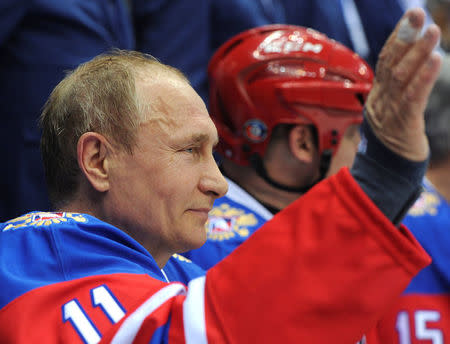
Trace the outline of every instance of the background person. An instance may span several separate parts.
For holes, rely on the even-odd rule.
[[[317,32],[304,27],[285,25],[269,25],[247,31],[232,38],[219,49],[209,64],[210,88],[210,113],[217,126],[221,138],[218,150],[222,157],[221,168],[230,186],[227,196],[217,199],[208,220],[208,240],[202,247],[184,254],[206,270],[229,254],[274,214],[294,201],[327,175],[337,172],[340,167],[352,165],[359,141],[359,125],[362,121],[363,104],[372,86],[373,73],[370,67],[363,59],[341,44]]]

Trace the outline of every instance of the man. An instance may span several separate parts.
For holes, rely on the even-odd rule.
[[[411,230],[433,259],[432,264],[423,270],[415,277],[397,302],[378,325],[375,338],[369,338],[368,342],[391,343],[446,343],[450,337],[450,255],[449,250],[450,240],[450,103],[448,95],[450,91],[450,58],[447,54],[443,60],[443,64],[439,78],[431,94],[429,103],[425,112],[426,130],[430,145],[430,162],[424,182],[424,191],[409,212],[404,222]]]
[[[0,171],[0,222],[33,210],[47,211],[51,206],[45,185],[44,171],[39,150],[40,132],[38,125],[39,115],[51,91],[65,75],[66,71],[70,70],[100,54],[115,48],[149,52],[165,63],[175,66],[188,76],[194,88],[201,88],[206,78],[204,68],[209,59],[209,1],[199,0],[195,1],[197,21],[185,15],[192,7],[192,0],[163,0],[159,1],[135,0],[35,0],[31,1],[13,0],[1,0],[0,5],[0,82],[3,86],[0,95],[1,118],[0,135],[0,154],[8,166]],[[170,44],[166,43],[170,36]]]
[[[209,65],[210,87],[210,112],[217,126],[221,140],[218,148],[223,158],[221,169],[229,179],[230,190],[225,197],[217,200],[209,218],[207,243],[199,249],[186,253],[187,257],[206,269],[217,263],[245,240],[275,213],[295,200],[326,175],[334,173],[342,166],[351,166],[359,139],[358,127],[362,120],[363,104],[372,85],[373,75],[372,70],[364,60],[343,45],[311,29],[287,25],[264,26],[241,33],[222,46],[215,54]],[[332,154],[334,158],[330,166]]]
[[[213,201],[226,192],[226,183],[216,167],[212,152],[218,135],[201,99],[178,72],[147,57],[134,53],[122,53],[99,57],[81,66],[61,82],[52,93],[42,115],[43,136],[42,147],[50,194],[58,213],[31,213],[0,225],[0,277],[1,283],[0,336],[5,343],[99,343],[164,342],[183,343],[264,342],[354,343],[372,326],[386,307],[403,289],[415,273],[430,261],[404,227],[398,228],[389,219],[395,219],[385,206],[390,206],[390,199],[373,191],[361,172],[369,171],[369,177],[380,178],[370,163],[378,158],[373,149],[378,147],[391,154],[394,173],[392,182],[380,185],[407,190],[408,198],[418,192],[428,150],[422,124],[426,100],[439,71],[440,59],[430,53],[439,38],[439,29],[431,27],[424,38],[413,39],[423,23],[424,12],[417,10],[408,13],[386,45],[373,89],[367,100],[368,123],[365,132],[374,136],[367,138],[367,149],[355,160],[354,177],[346,169],[319,184],[309,193],[278,214],[237,250],[202,277],[193,279],[187,288],[179,283],[165,283],[161,270],[173,254],[198,247],[205,241],[204,225]],[[412,168],[417,174],[405,186],[402,177],[412,177],[410,169],[402,174],[397,163]],[[399,199],[394,211],[408,207],[409,200]],[[261,249],[265,254],[266,264],[258,264]],[[282,229],[283,236],[275,236]]]

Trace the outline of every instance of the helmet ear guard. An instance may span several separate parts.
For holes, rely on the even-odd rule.
[[[255,155],[263,157],[273,129],[280,124],[308,124],[314,127],[318,135],[319,152],[329,160],[336,150],[344,133],[348,126],[362,121],[363,104],[372,85],[373,72],[363,59],[341,44],[314,30],[292,25],[268,25],[246,31],[234,37],[220,47],[211,60],[208,70],[210,85],[210,114],[216,125],[221,139],[217,149],[220,154],[240,165],[250,165]]]

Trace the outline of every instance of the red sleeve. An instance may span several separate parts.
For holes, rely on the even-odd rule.
[[[285,343],[289,342],[322,343],[355,343],[373,326],[380,315],[402,291],[417,272],[430,263],[430,259],[406,228],[397,229],[367,197],[348,171],[344,170],[334,177],[319,184],[312,190],[277,215],[227,258],[209,271],[206,280],[206,319],[209,342],[214,343],[221,338],[227,338],[227,342],[246,343]]]
[[[228,257],[209,271],[206,276],[192,280],[188,287],[175,283],[169,284],[153,279],[147,275],[125,274],[102,275],[54,284],[32,290],[16,299],[0,310],[0,337],[2,342],[19,344],[30,343],[187,343],[191,344],[222,343],[265,343],[352,344],[361,338],[406,286],[415,273],[429,263],[430,259],[405,228],[400,230],[392,225],[369,200],[345,169],[334,177],[321,183],[299,200],[278,214]]]

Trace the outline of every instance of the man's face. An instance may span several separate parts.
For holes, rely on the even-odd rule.
[[[149,120],[142,124],[137,134],[137,144],[132,154],[121,151],[114,157],[108,208],[112,209],[115,224],[127,232],[147,248],[157,261],[163,256],[162,261],[172,254],[200,247],[206,241],[205,223],[214,200],[226,193],[227,185],[214,160],[212,152],[218,140],[217,132],[202,100],[186,82],[174,77],[160,79],[157,85],[151,82],[137,81],[137,95],[152,107],[149,111]]]

